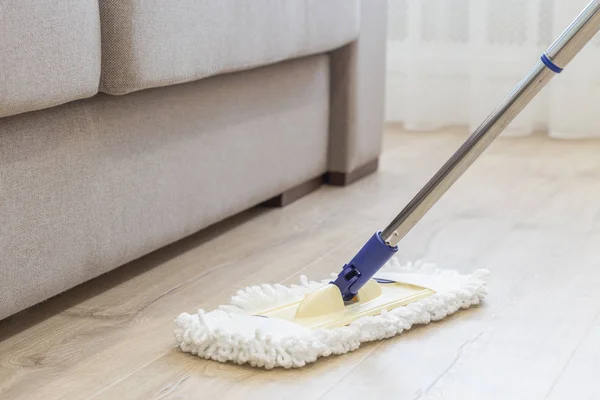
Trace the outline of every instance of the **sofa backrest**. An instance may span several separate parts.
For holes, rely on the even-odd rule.
[[[280,61],[327,51],[346,44],[358,36],[359,24],[359,0],[254,0],[250,1],[228,0],[102,0],[100,4],[102,29],[102,74],[100,90],[106,93],[118,95],[138,90],[187,82],[222,73],[236,71],[270,64]]]
[[[354,41],[359,36],[360,20],[360,0],[179,0],[175,1],[155,0],[2,0],[0,6],[0,117],[37,110],[92,96],[101,91],[115,96],[145,89],[188,82],[215,75],[263,66],[290,59],[331,51]]]
[[[12,115],[54,106],[74,100],[93,96],[98,92],[101,63],[101,45],[98,0],[54,0],[50,1],[28,0],[1,0],[0,5],[0,117]]]

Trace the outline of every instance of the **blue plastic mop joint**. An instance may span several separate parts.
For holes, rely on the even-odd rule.
[[[352,259],[349,263],[345,264],[338,276],[332,283],[336,285],[340,290],[344,301],[350,301],[356,296],[358,292],[375,274],[379,270],[385,265],[398,250],[397,246],[391,247],[383,240],[381,231],[378,231],[369,239]]]

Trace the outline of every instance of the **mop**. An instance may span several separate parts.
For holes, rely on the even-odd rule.
[[[418,263],[401,264],[397,256],[399,242],[463,173],[554,76],[563,69],[597,32],[600,27],[600,0],[593,0],[541,56],[538,62],[499,105],[392,221],[383,230],[375,232],[353,258],[329,278],[310,282],[304,275],[297,284],[286,286],[279,284],[262,284],[239,290],[226,304],[208,312],[201,309],[196,314],[182,313],[175,320],[175,338],[181,350],[205,359],[263,368],[300,368],[323,357],[351,352],[366,342],[391,338],[416,325],[439,321],[456,312],[479,304],[487,295],[488,271],[483,269],[467,274],[441,269],[432,264]]]

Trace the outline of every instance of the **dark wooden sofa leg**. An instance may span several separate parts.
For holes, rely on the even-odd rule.
[[[375,172],[378,168],[379,162],[378,158],[358,168],[353,171],[347,173],[337,172],[328,172],[325,176],[325,183],[334,186],[346,186],[351,184]]]
[[[324,184],[335,186],[347,186],[373,173],[378,169],[379,159],[376,159],[348,173],[334,172],[329,172],[322,176],[316,177],[291,188],[284,192],[263,202],[260,206],[272,208],[279,208],[284,207],[317,190]]]
[[[262,203],[262,206],[267,207],[284,207],[315,191],[321,187],[324,182],[324,176],[319,176],[298,185],[266,201]]]

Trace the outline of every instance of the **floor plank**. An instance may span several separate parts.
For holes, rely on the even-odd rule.
[[[413,329],[396,338],[371,344],[343,357],[332,357],[298,371],[266,371],[205,361],[176,350],[172,333],[172,320],[181,312],[212,308],[226,301],[236,289],[255,283],[295,282],[302,273],[316,280],[338,270],[374,230],[380,229],[401,209],[465,138],[466,132],[408,133],[393,128],[387,133],[379,172],[346,188],[325,187],[283,209],[255,209],[152,254],[0,323],[0,398],[20,399],[199,398],[246,398],[251,394],[264,398],[358,398],[368,394],[385,398],[430,399],[563,398],[576,393],[582,398],[597,398],[599,393],[594,383],[600,352],[596,338],[600,328],[600,261],[596,251],[600,236],[600,141],[557,141],[538,136],[523,138],[499,138],[400,244],[400,257],[406,260],[423,259],[465,272],[481,267],[492,270],[490,294],[485,304],[434,324]]]

